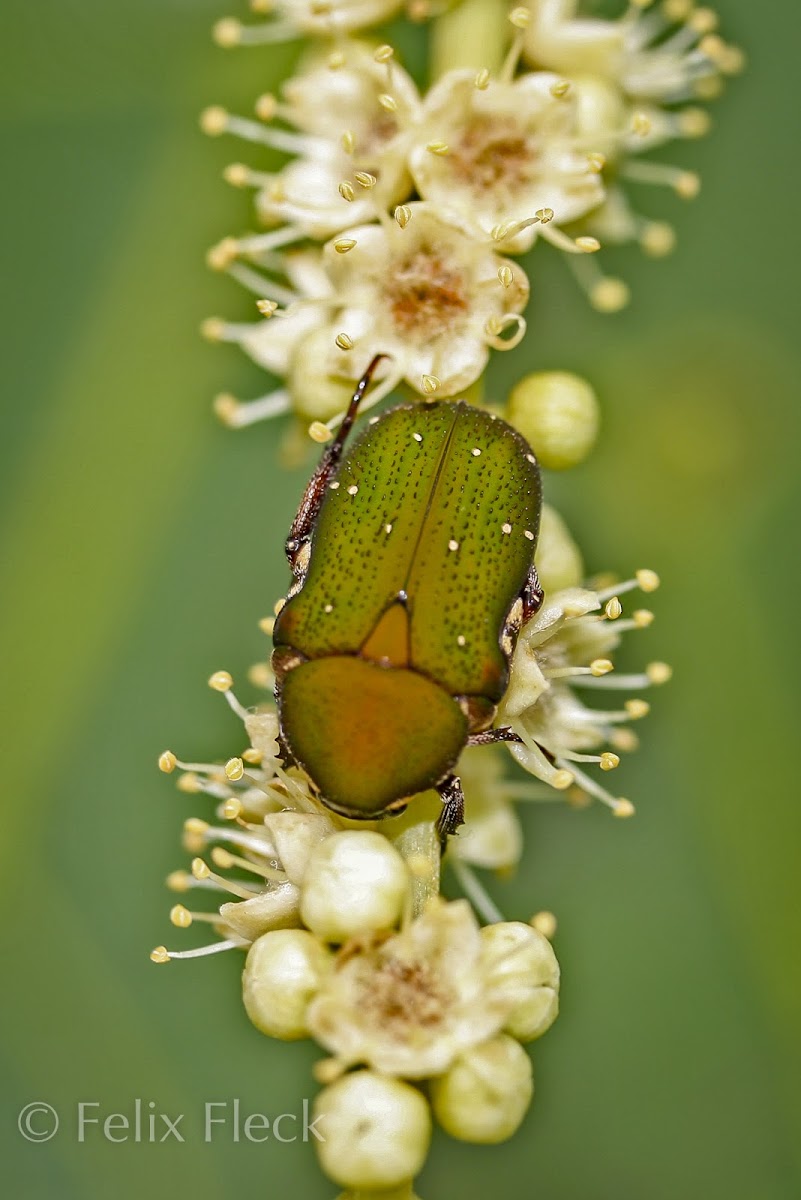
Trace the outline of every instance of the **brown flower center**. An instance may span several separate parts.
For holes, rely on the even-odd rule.
[[[477,194],[490,190],[501,192],[507,201],[522,187],[530,183],[536,173],[537,155],[531,140],[523,136],[514,122],[487,118],[475,118],[463,131],[461,138],[452,149],[448,160],[457,179]]]
[[[388,956],[365,981],[365,991],[362,997],[362,1009],[369,1020],[399,1038],[415,1029],[429,1029],[441,1023],[449,1001],[449,994],[428,964],[414,961],[406,962]]]
[[[429,339],[449,331],[468,309],[465,278],[461,272],[446,264],[441,256],[433,249],[421,249],[396,267],[392,278],[385,287],[385,297],[395,326],[399,333]]]

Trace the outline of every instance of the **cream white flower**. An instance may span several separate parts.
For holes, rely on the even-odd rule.
[[[519,992],[519,998],[504,1027],[505,1031],[520,1041],[530,1041],[543,1035],[556,1019],[559,1009],[560,968],[551,944],[545,936],[530,925],[519,922],[498,922],[482,928],[485,961],[489,969]]]
[[[236,162],[226,169],[225,176],[234,186],[255,188],[256,211],[264,226],[282,225],[287,233],[323,240],[352,225],[374,219],[407,198],[413,188],[406,162],[411,126],[420,104],[416,88],[408,74],[394,60],[384,61],[381,51],[363,43],[347,41],[337,51],[336,60],[318,50],[303,61],[297,74],[282,86],[283,102],[270,95],[262,95],[255,106],[259,121],[232,115],[217,107],[205,110],[200,123],[206,132],[215,135],[227,133],[292,154],[293,159],[276,173],[266,174]],[[293,129],[275,125],[276,119]]]
[[[224,18],[215,24],[214,35],[219,45],[226,47],[265,44],[287,41],[303,36],[334,39],[343,34],[384,22],[392,17],[402,6],[402,0],[251,0],[254,11],[269,13],[272,19],[264,24],[244,25],[235,18]]]
[[[404,860],[385,836],[371,830],[348,830],[331,835],[319,843],[311,853],[306,869],[301,892],[301,914],[304,924],[326,941],[339,943],[366,932],[390,929],[397,924],[409,894],[410,880]]]
[[[569,796],[581,804],[593,797],[608,805],[618,817],[631,816],[634,810],[630,801],[613,795],[583,767],[588,763],[608,772],[619,765],[618,750],[634,749],[637,739],[626,724],[646,715],[650,706],[640,698],[627,699],[620,709],[597,709],[585,703],[582,697],[597,689],[639,690],[668,681],[670,670],[663,662],[653,662],[640,674],[615,675],[611,656],[626,631],[647,628],[654,616],[649,610],[640,609],[623,619],[620,596],[636,588],[651,592],[660,584],[657,576],[651,570],[641,570],[631,579],[605,587],[567,587],[546,596],[541,610],[522,628],[512,660],[509,687],[499,707],[496,724],[510,727],[522,740],[522,744],[509,743],[508,750],[520,765],[559,792],[574,786]]]
[[[459,1140],[482,1144],[495,1144],[507,1140],[519,1127],[528,1109],[533,1093],[533,1075],[531,1063],[526,1052],[515,1038],[503,1034],[465,1051],[445,1074],[431,1082],[431,1101],[437,1119],[448,1133]]]
[[[379,353],[391,357],[390,378],[406,381],[417,393],[449,397],[470,386],[486,367],[490,347],[507,350],[518,343],[526,328],[520,313],[528,297],[528,280],[518,265],[496,254],[488,240],[477,236],[459,217],[424,201],[405,206],[401,224],[367,226],[347,231],[355,245],[343,256],[330,241],[324,249],[332,290],[339,304],[335,322],[353,345],[349,373],[357,379],[366,362]]]
[[[332,962],[331,952],[306,930],[288,929],[268,932],[259,937],[249,949],[243,974],[243,1002],[248,1015],[255,1026],[266,1035],[283,1040],[294,1040],[308,1036],[305,1020],[309,1002],[319,987]]]
[[[478,924],[467,901],[434,902],[397,935],[367,939],[345,949],[307,1011],[307,1023],[313,1035],[343,1066],[366,1064],[386,1074],[419,1079],[443,1073],[460,1053],[499,1032],[522,997],[521,989],[484,961],[484,946]]]
[[[717,19],[712,9],[696,7],[692,0],[670,0],[658,6],[649,0],[639,0],[616,19],[579,15],[579,0],[529,0],[530,20],[526,29],[525,56],[534,65],[558,71],[570,77],[597,76],[610,81],[628,97],[664,104],[678,103],[699,95],[706,96],[719,90],[703,82],[740,70],[743,56],[716,35]]]
[[[323,1170],[339,1184],[360,1194],[386,1194],[411,1180],[423,1166],[430,1143],[432,1122],[429,1106],[420,1091],[406,1083],[366,1070],[349,1073],[323,1090],[316,1099],[313,1113],[315,1125],[319,1122],[319,1138],[315,1145]]]
[[[638,240],[648,254],[659,257],[672,249],[675,239],[671,226],[642,217],[633,210],[624,189],[627,181],[665,185],[688,200],[697,194],[700,184],[696,174],[671,165],[635,159],[640,153],[675,138],[696,138],[710,128],[707,113],[690,102],[713,98],[721,89],[723,77],[742,69],[742,52],[724,42],[717,33],[717,17],[710,8],[695,6],[692,0],[668,0],[658,6],[647,0],[632,5],[616,19],[582,15],[578,0],[532,0],[525,49],[530,64],[564,73],[578,101],[578,136],[607,162],[610,179],[607,203],[593,214],[584,227],[606,242]],[[618,281],[605,281],[593,264],[577,264],[581,279],[596,307],[613,311],[628,298]]]
[[[548,222],[524,223],[539,211],[552,210],[556,224],[572,222],[598,206],[604,198],[604,187],[593,160],[577,146],[575,97],[558,94],[559,76],[545,72],[528,73],[512,82],[479,79],[478,87],[474,71],[452,71],[443,76],[426,96],[409,161],[420,197],[455,209],[487,233],[504,223],[524,226],[503,241],[506,251],[520,253],[530,248],[539,232],[548,238],[555,228]]]

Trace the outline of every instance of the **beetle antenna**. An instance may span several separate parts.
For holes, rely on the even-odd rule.
[[[346,439],[357,417],[359,408],[376,369],[380,362],[389,356],[383,354],[378,354],[373,357],[357,385],[346,412],[335,437],[331,450],[336,446],[340,448]]]

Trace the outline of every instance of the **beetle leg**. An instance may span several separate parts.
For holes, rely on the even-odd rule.
[[[436,822],[436,831],[440,840],[440,848],[443,855],[447,847],[448,838],[464,823],[464,811],[465,799],[460,777],[450,774],[437,788],[444,806]]]
[[[503,728],[491,729],[479,732],[469,735],[467,743],[468,746],[475,746],[493,744],[504,742],[522,743],[522,739],[509,727],[501,727]]]
[[[523,605],[522,623],[524,624],[539,611],[545,596],[539,581],[536,566],[532,562],[527,579],[521,594]]]
[[[328,485],[340,461],[345,443],[358,414],[358,409],[375,370],[384,355],[377,355],[372,360],[357,385],[347,410],[334,438],[325,448],[318,465],[307,486],[285,544],[285,551],[291,567],[296,574],[302,574],[305,564],[301,558],[296,572],[299,552],[310,537]]]

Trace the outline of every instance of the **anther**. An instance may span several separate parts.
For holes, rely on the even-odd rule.
[[[383,44],[376,49],[374,53],[374,60],[379,63],[387,63],[394,57],[394,50],[392,46],[388,44]]]
[[[177,927],[182,928],[187,928],[191,926],[192,922],[192,914],[183,905],[179,904],[172,907],[169,915],[171,923]]]
[[[244,774],[244,764],[241,758],[237,757],[233,757],[227,761],[224,768],[226,777],[233,782],[241,780]]]
[[[553,913],[546,910],[544,910],[533,915],[528,924],[548,940],[552,940],[557,930],[557,919]]]
[[[191,886],[191,876],[185,871],[181,870],[177,870],[170,873],[166,880],[166,885],[171,891],[182,892],[188,891]]]
[[[635,611],[631,616],[636,628],[643,629],[651,625],[654,619],[654,614],[649,610],[645,609],[641,609]]]
[[[401,229],[405,229],[412,217],[412,211],[409,205],[398,205],[394,211],[394,218]]]
[[[168,774],[173,772],[177,764],[176,757],[173,752],[168,750],[164,752],[159,756],[158,763],[159,770]]]
[[[574,776],[571,771],[564,769],[558,769],[551,777],[549,781],[552,787],[561,791],[565,790],[573,784],[574,780]]]
[[[196,857],[191,861],[191,871],[194,878],[198,880],[208,879],[211,874],[210,868],[203,859]]]
[[[631,720],[636,720],[641,719],[648,715],[650,708],[648,702],[638,698],[632,698],[625,702],[624,707]]]
[[[262,121],[269,122],[275,117],[278,106],[277,98],[272,94],[267,93],[258,97],[255,104],[255,110],[256,114]]]
[[[501,284],[505,288],[510,287],[514,280],[514,275],[512,269],[507,265],[502,265],[498,271],[498,278]]]
[[[646,593],[656,591],[660,585],[660,579],[658,575],[655,571],[648,569],[640,569],[635,574],[636,581],[641,590]]]
[[[620,759],[618,755],[610,751],[606,751],[601,754],[599,764],[602,771],[609,771],[618,767],[620,763]]]
[[[596,238],[589,236],[581,236],[575,239],[576,246],[584,253],[593,253],[601,249],[601,244]]]
[[[205,318],[200,327],[201,336],[206,340],[212,342],[217,342],[222,340],[225,328],[225,323],[221,318],[215,317]]]
[[[242,39],[242,23],[234,18],[223,18],[214,25],[212,35],[216,44],[224,48],[231,48],[240,44]]]
[[[441,383],[440,379],[435,376],[426,374],[421,377],[421,387],[423,392],[427,395],[433,395],[438,389]]]
[[[475,75],[474,85],[479,90],[486,90],[490,82],[490,73],[487,68],[483,68]]]
[[[369,189],[373,188],[377,182],[377,177],[369,172],[357,171],[354,176],[357,182],[362,188]]]
[[[221,106],[214,105],[208,107],[202,111],[199,119],[201,130],[207,135],[216,137],[225,133],[228,125],[229,115],[226,109]]]
[[[339,333],[335,339],[335,344],[341,351],[348,351],[354,348],[354,342],[351,336],[346,333]]]
[[[165,963],[170,961],[170,956],[165,946],[161,945],[153,949],[150,954],[150,959],[155,963]]]
[[[563,79],[552,84],[549,90],[554,97],[558,99],[564,98],[569,92],[571,88],[571,83],[567,80]]]
[[[229,672],[222,670],[213,673],[208,680],[208,686],[214,690],[221,692],[225,692],[231,689],[233,685],[233,679]]]
[[[357,244],[356,240],[351,238],[340,238],[333,243],[335,251],[340,254],[345,254],[354,248]]]
[[[553,220],[554,216],[554,210],[546,207],[535,211],[535,215],[541,223],[546,224]]]
[[[438,156],[447,156],[450,152],[450,148],[448,144],[442,141],[432,141],[426,145],[426,149],[431,153]]]
[[[646,668],[646,673],[649,680],[653,685],[660,685],[669,681],[672,676],[672,668],[666,663],[657,661],[649,664]]]
[[[355,134],[349,130],[343,133],[341,139],[342,148],[347,155],[352,155],[355,150]]]
[[[632,118],[631,127],[633,132],[640,137],[646,137],[651,131],[652,127],[652,123],[649,117],[644,112],[636,112]]]
[[[682,171],[675,180],[674,189],[677,195],[683,199],[693,199],[699,194],[701,185],[700,177],[695,172],[687,171]]]
[[[623,798],[617,798],[613,808],[613,815],[618,818],[625,819],[632,817],[635,813],[635,808],[630,800]]]
[[[220,810],[223,819],[234,821],[240,818],[242,811],[242,805],[241,800],[237,797],[231,797],[225,800]]]
[[[611,660],[604,658],[597,658],[590,663],[590,674],[595,677],[601,677],[609,673],[614,670],[614,665]]]
[[[355,197],[355,192],[353,186],[349,181],[346,180],[339,183],[338,187],[338,191],[341,197],[348,202],[352,202]]]
[[[256,306],[261,315],[268,319],[272,317],[278,311],[279,305],[275,300],[262,298],[256,301]]]
[[[392,113],[397,112],[398,106],[397,101],[390,95],[385,93],[378,96],[378,104],[386,111]]]
[[[587,160],[588,166],[591,172],[596,173],[602,172],[606,164],[606,158],[602,153],[594,152],[587,155]]]
[[[611,620],[617,620],[621,615],[623,610],[622,605],[618,597],[614,596],[605,605],[604,610],[606,617]]]
[[[243,188],[247,186],[251,177],[249,169],[243,163],[232,163],[225,167],[223,173],[223,178],[232,186],[239,188]]]
[[[318,421],[313,421],[308,428],[308,434],[311,439],[319,444],[324,444],[332,440],[334,435],[330,429],[323,423]]]
[[[516,28],[522,30],[528,28],[531,20],[531,14],[528,8],[522,6],[518,6],[511,11],[508,18],[511,24]]]

